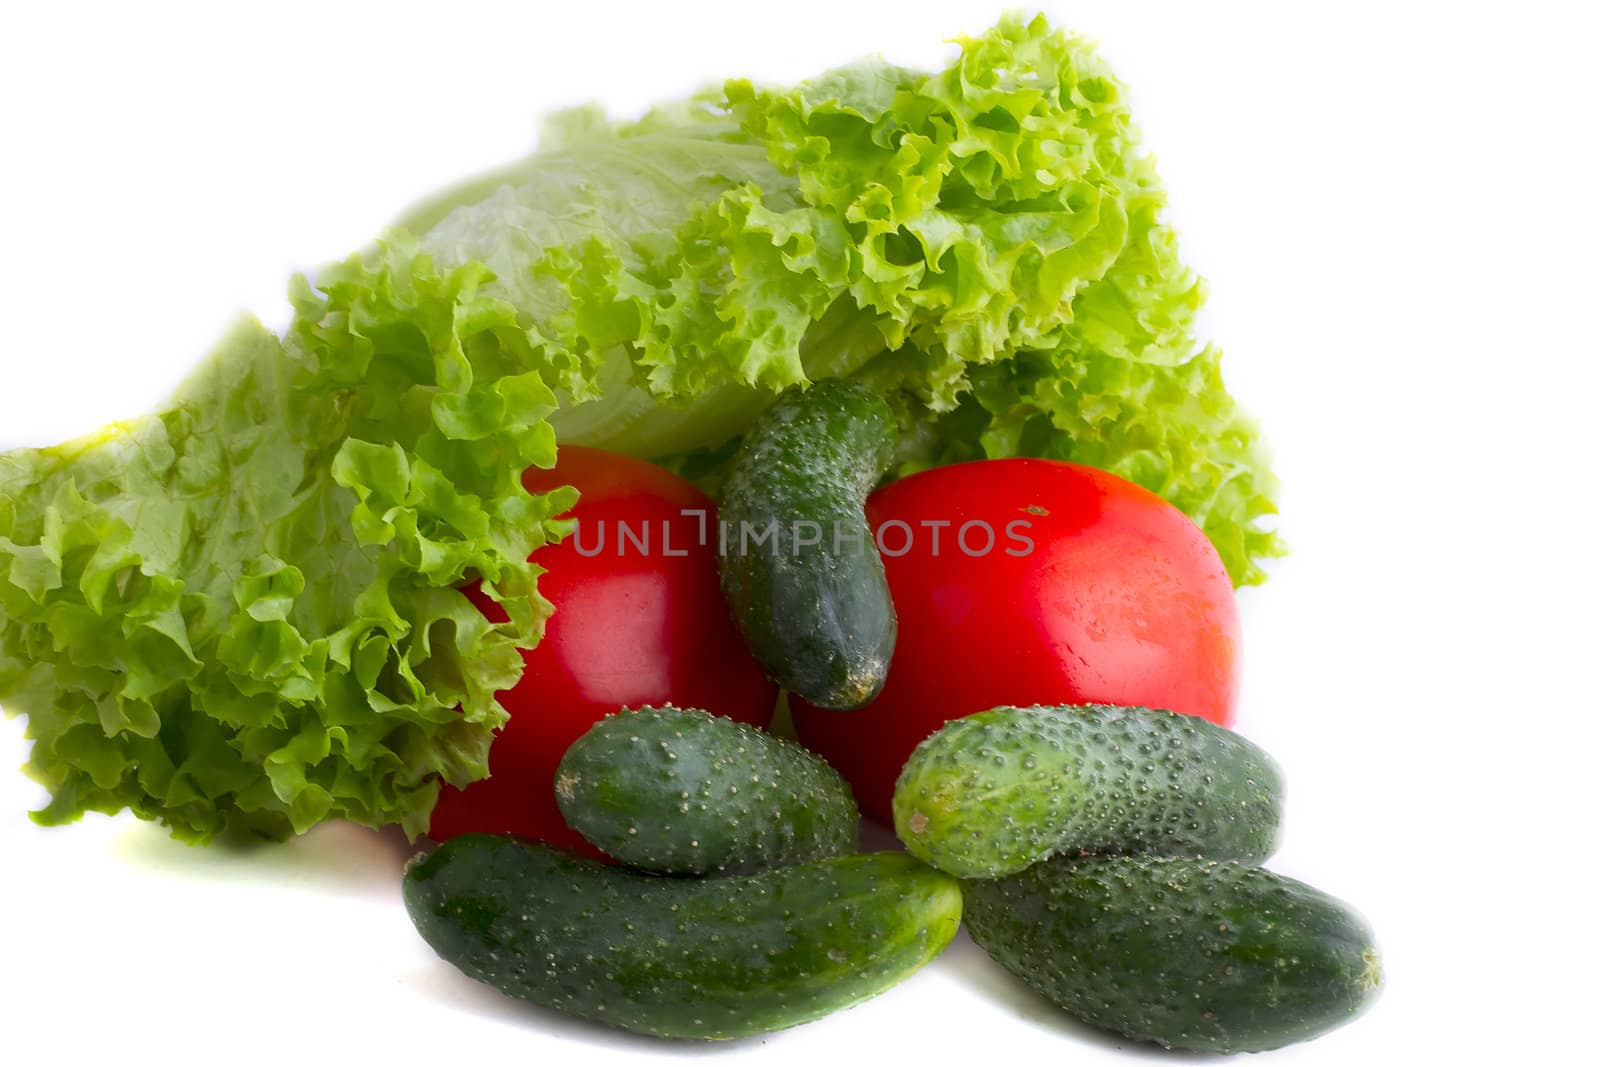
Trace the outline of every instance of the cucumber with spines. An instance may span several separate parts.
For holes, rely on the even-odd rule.
[[[1350,907],[1303,882],[1237,862],[1148,856],[1057,857],[1005,878],[964,883],[967,927],[974,941],[999,963],[1069,1014],[1100,1028],[1169,1047],[1224,1053],[1265,1051],[1315,1036],[1352,1020],[1372,1002],[1382,981],[1379,957],[1370,927]]]
[[[403,884],[404,902],[419,932],[439,956],[469,976],[514,997],[611,1026],[662,1037],[729,1039],[793,1026],[851,1006],[897,984],[942,951],[957,931],[962,907],[959,883],[899,852],[844,857],[777,869],[746,877],[709,879],[661,877],[601,863],[510,836],[461,835],[409,864]]]
[[[882,563],[864,512],[864,500],[889,468],[897,440],[896,420],[884,400],[862,385],[831,378],[784,394],[751,428],[734,457],[721,499],[722,549],[719,557],[722,587],[734,619],[753,654],[774,681],[817,707],[848,711],[869,703],[884,685],[895,641],[897,622]]]
[[[920,744],[904,765],[893,796],[894,827],[907,848],[927,863],[962,878],[997,877],[1016,872],[1055,853],[1144,853],[1259,862],[1276,848],[1283,793],[1282,774],[1268,755],[1241,735],[1196,717],[1147,708],[1086,705],[993,709],[951,721]]]
[[[695,710],[666,707],[627,711],[601,719],[566,751],[555,777],[556,800],[567,823],[603,852],[633,867],[660,873],[696,875],[741,873],[849,854],[856,850],[860,818],[848,784],[837,771],[798,744],[737,721]]]

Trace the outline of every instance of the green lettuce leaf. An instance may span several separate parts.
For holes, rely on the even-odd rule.
[[[1264,525],[1275,489],[1258,433],[1222,387],[1217,349],[1197,343],[1192,326],[1203,292],[1161,219],[1164,190],[1137,141],[1121,87],[1084,42],[1015,17],[962,47],[948,68],[930,74],[867,61],[788,90],[736,82],[620,124],[589,108],[557,115],[533,156],[423,203],[371,249],[293,284],[294,321],[282,337],[243,323],[163,411],[64,446],[0,455],[0,703],[28,717],[32,772],[53,793],[42,823],[128,808],[198,842],[230,828],[279,838],[333,817],[424,830],[440,781],[462,784],[486,775],[488,746],[505,715],[494,694],[513,684],[548,615],[528,553],[561,533],[572,491],[528,495],[519,472],[553,462],[558,439],[653,457],[714,488],[738,436],[782,388],[826,376],[852,376],[884,394],[902,420],[902,471],[985,456],[1042,455],[1104,466],[1166,496],[1205,528],[1237,583],[1257,581],[1279,542]],[[456,588],[478,576],[510,618],[489,623]]]
[[[507,354],[523,336],[510,307],[476,293],[480,278],[471,270],[440,274],[404,254],[382,297],[371,296],[291,350],[254,322],[241,323],[162,414],[113,427],[89,440],[0,456],[0,696],[9,711],[27,713],[31,772],[54,796],[37,820],[49,824],[124,808],[166,822],[178,837],[202,842],[229,828],[280,838],[333,816],[424,831],[441,780],[462,784],[485,776],[492,730],[505,719],[494,694],[514,682],[548,612],[526,557],[556,530],[549,517],[575,499],[570,491],[533,498],[520,487],[523,467],[554,462],[555,437],[544,419],[555,399],[536,373],[506,373],[502,361],[479,358],[479,348]],[[471,574],[484,575],[512,621],[493,625],[453,588]]]

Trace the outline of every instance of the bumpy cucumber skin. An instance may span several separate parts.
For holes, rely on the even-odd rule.
[[[896,831],[909,850],[924,862],[962,878],[989,878],[1015,873],[1055,853],[1143,853],[1260,862],[1276,848],[1283,790],[1281,773],[1268,755],[1238,734],[1196,717],[1142,708],[1086,705],[993,709],[947,723],[914,751],[897,782],[893,803]]]
[[[556,800],[568,824],[601,850],[630,866],[659,873],[694,875],[744,873],[854,853],[858,841],[859,814],[848,784],[831,766],[798,745],[748,725],[701,711],[667,707],[625,712],[602,719],[567,750],[555,777]]]
[[[673,1038],[730,1039],[793,1026],[853,1005],[895,985],[942,951],[958,930],[962,899],[958,882],[900,853],[858,855],[774,870],[745,878],[695,879],[664,878],[598,863],[527,841],[492,835],[463,835],[447,842],[409,866],[402,889],[406,906],[420,934],[440,956],[472,978],[545,1007],[632,1031]]]
[[[1183,858],[1061,856],[1004,879],[966,883],[966,920],[971,937],[996,961],[1067,1012],[1095,1026],[1174,1048],[1226,1053],[1264,1051],[1313,1037],[1354,1019],[1375,998],[1382,976],[1370,927],[1345,904],[1299,881],[1244,864]]]
[[[784,395],[751,429],[732,462],[720,508],[725,544],[719,557],[723,593],[751,651],[774,681],[816,706],[846,711],[868,704],[883,687],[895,643],[897,623],[883,567],[864,513],[864,500],[887,470],[895,449],[897,430],[893,415],[882,399],[861,385],[830,378]],[[822,543],[798,548],[795,523],[814,523]],[[776,536],[757,546],[754,539],[776,522]]]

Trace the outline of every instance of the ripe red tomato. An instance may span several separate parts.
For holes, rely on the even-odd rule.
[[[856,712],[831,712],[792,701],[799,739],[829,760],[850,781],[865,812],[889,822],[894,782],[914,747],[946,721],[1003,704],[1105,703],[1166,708],[1230,725],[1236,701],[1239,624],[1231,582],[1213,546],[1196,524],[1160,497],[1111,473],[1075,464],[1034,458],[970,462],[934,469],[888,484],[869,499],[866,513],[878,537],[900,624],[886,686],[875,702]]]
[[[431,819],[430,836],[440,841],[465,832],[509,832],[595,853],[564,821],[554,800],[553,781],[557,765],[569,746],[597,720],[622,708],[670,702],[765,727],[774,709],[777,692],[745,648],[722,599],[716,571],[716,505],[689,482],[648,462],[587,447],[561,446],[555,469],[527,471],[523,482],[534,493],[572,484],[581,495],[568,515],[577,520],[578,530],[559,544],[539,548],[530,558],[548,571],[539,580],[540,592],[556,606],[541,642],[523,654],[526,666],[519,684],[499,696],[511,717],[490,749],[491,777],[460,790],[444,787]],[[490,617],[505,619],[498,606],[474,587],[467,592]]]

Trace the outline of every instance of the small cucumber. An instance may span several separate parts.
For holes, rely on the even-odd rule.
[[[962,878],[997,877],[1017,872],[1055,853],[1146,853],[1258,862],[1275,850],[1283,790],[1281,775],[1268,755],[1236,733],[1195,717],[1143,708],[1090,705],[1022,708],[1002,707],[951,721],[920,744],[902,769],[893,798],[894,827],[909,850],[924,862]]]
[[[409,865],[402,888],[406,906],[421,936],[447,963],[509,995],[611,1026],[664,1037],[728,1039],[789,1027],[856,1004],[897,984],[939,953],[958,930],[961,910],[960,884],[901,853],[858,855],[794,866],[741,878],[703,879],[664,878],[599,863],[514,837],[463,834]]]
[[[798,745],[742,723],[698,710],[643,708],[603,718],[568,749],[554,778],[557,803],[568,824],[599,849],[632,867],[668,874],[741,873],[849,854],[856,850],[860,817],[847,783],[833,768]]]
[[[753,654],[774,681],[814,705],[840,711],[859,708],[876,697],[885,680],[896,637],[896,619],[880,557],[863,510],[866,497],[888,468],[896,443],[896,420],[883,400],[864,386],[831,378],[785,394],[751,428],[733,459],[720,510],[723,544],[720,559],[722,589],[734,619]]]
[[[1379,958],[1369,926],[1345,904],[1299,881],[1235,862],[1182,858],[1061,856],[1000,880],[966,883],[967,923],[970,936],[996,961],[1067,1012],[1095,1026],[1174,1048],[1228,1053],[1270,1050],[1318,1035],[1355,1018],[1375,996],[1381,980]]]

